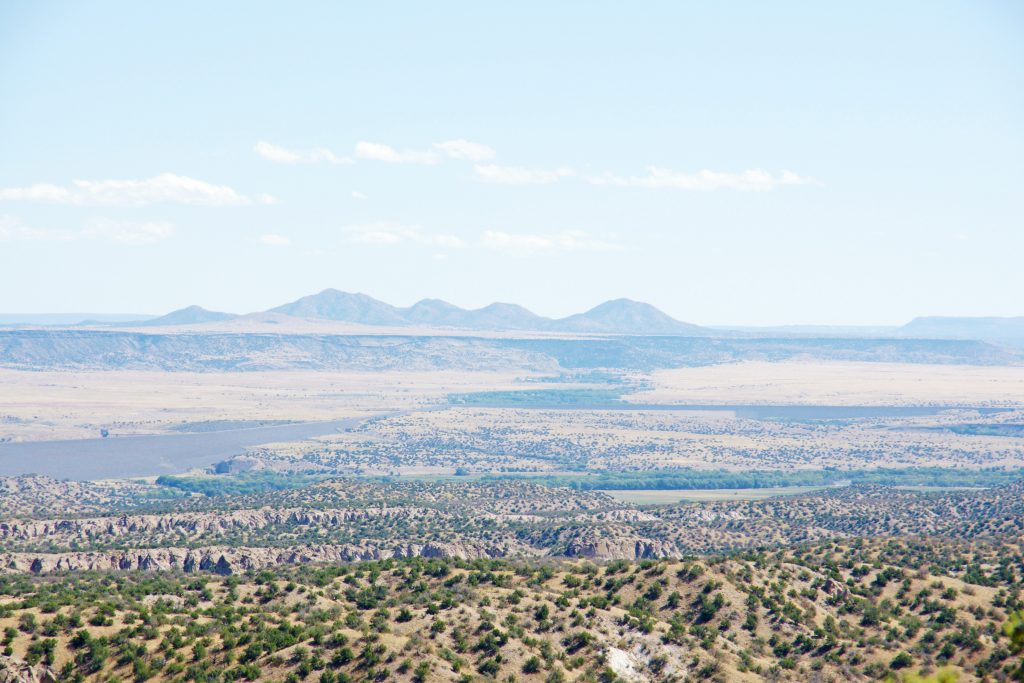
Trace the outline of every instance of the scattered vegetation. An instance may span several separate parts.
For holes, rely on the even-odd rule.
[[[624,680],[632,672],[651,680],[923,681],[1008,680],[1020,666],[1021,549],[904,541],[853,541],[676,561],[538,563],[500,560],[416,559],[250,571],[230,576],[92,572],[58,575],[11,575],[0,577],[0,629],[9,658],[53,669],[60,681],[303,681]]]
[[[186,476],[164,475],[156,479],[157,485],[206,496],[241,495],[288,489],[300,488],[327,478],[323,475],[269,471],[242,472],[231,476]]]

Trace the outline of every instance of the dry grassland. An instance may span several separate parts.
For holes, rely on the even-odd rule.
[[[930,405],[1015,406],[1024,404],[1024,367],[1000,366],[933,365],[896,363],[820,362],[771,362],[753,361],[719,365],[654,371],[651,376],[652,389],[629,396],[627,400],[639,403],[853,405],[877,406]]]
[[[431,372],[321,372],[307,371],[234,373],[95,372],[28,372],[0,369],[0,441],[20,441],[95,438],[103,427],[119,434],[159,433],[176,424],[217,420],[244,421],[273,420],[305,421],[338,419],[387,411],[417,408],[439,401],[446,393],[517,388],[513,373]]]

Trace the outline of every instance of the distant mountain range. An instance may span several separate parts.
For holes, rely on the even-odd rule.
[[[519,305],[506,303],[494,303],[478,309],[464,309],[439,299],[424,299],[409,307],[396,307],[365,294],[328,289],[266,311],[245,316],[208,310],[195,304],[159,317],[103,319],[99,316],[76,316],[69,314],[58,316],[9,316],[9,325],[58,324],[69,325],[114,324],[136,327],[163,327],[222,322],[238,318],[276,317],[275,322],[287,323],[288,318],[331,321],[378,327],[408,327],[447,328],[488,331],[532,331],[537,332],[693,336],[722,336],[722,333],[674,319],[652,305],[623,298],[605,302],[585,312],[558,319],[540,316]]]
[[[194,305],[157,317],[118,315],[47,314],[31,315],[0,314],[0,325],[119,325],[137,327],[168,327],[222,322],[240,318],[244,321],[280,324],[282,330],[294,328],[298,319],[340,322],[377,327],[398,327],[444,328],[460,330],[543,332],[581,334],[659,335],[688,337],[855,338],[957,339],[1003,342],[1016,346],[1024,345],[1024,317],[919,317],[902,326],[856,326],[790,325],[771,327],[729,327],[709,328],[677,320],[652,305],[624,298],[607,301],[585,312],[558,319],[540,316],[519,305],[507,303],[494,303],[478,309],[465,309],[438,299],[424,299],[409,307],[397,307],[364,294],[327,289],[260,313],[243,316],[210,310]]]
[[[650,304],[624,299],[608,301],[585,312],[560,319],[545,318],[515,304],[494,303],[479,309],[468,310],[438,299],[425,299],[407,308],[396,307],[361,293],[350,293],[329,289],[269,310],[294,317],[320,319],[378,326],[406,326],[449,327],[482,330],[544,331],[579,333],[614,333],[656,335],[709,336],[714,334],[711,330],[674,319]]]

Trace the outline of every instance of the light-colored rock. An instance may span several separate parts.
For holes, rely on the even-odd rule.
[[[681,554],[679,550],[673,543],[654,539],[619,537],[604,538],[597,535],[581,534],[569,540],[565,547],[564,555],[568,557],[579,557],[598,560],[627,559],[635,560],[649,559],[678,558]]]
[[[617,676],[632,683],[646,683],[649,679],[639,672],[643,665],[634,655],[621,649],[614,647],[609,647],[606,653],[608,666],[614,671]]]
[[[25,661],[11,657],[0,655],[0,683],[58,683],[57,673],[47,666],[43,664],[30,665]]]

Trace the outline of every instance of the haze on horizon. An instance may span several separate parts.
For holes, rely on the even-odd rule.
[[[990,1],[823,6],[804,3],[705,6],[650,2],[642,7],[528,3],[505,7],[448,3],[364,8],[311,2],[282,13],[272,4],[7,3],[0,11],[0,182],[0,312],[140,312],[160,314],[192,304],[232,312],[260,311],[327,288],[362,292],[402,307],[431,296],[470,309],[510,301],[547,317],[563,317],[620,296],[651,303],[675,318],[703,325],[837,324],[898,325],[922,315],[1023,315],[1024,192],[1024,9],[1017,3]]]

